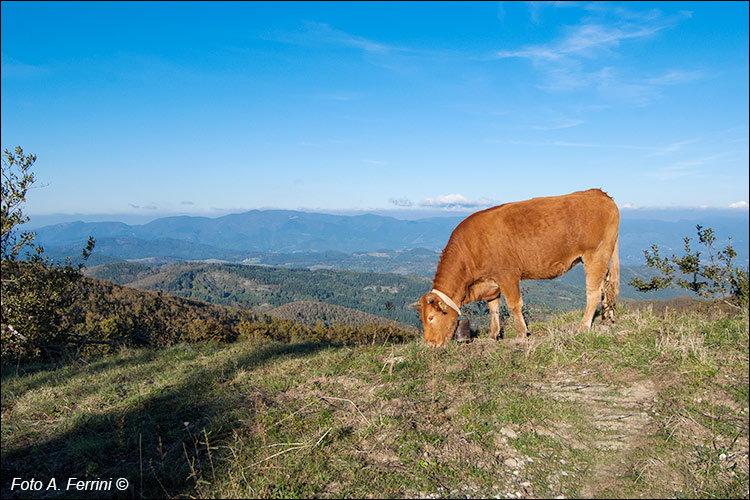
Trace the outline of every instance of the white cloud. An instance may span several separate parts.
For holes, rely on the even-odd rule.
[[[729,205],[729,208],[738,209],[746,209],[750,207],[750,206],[747,202],[743,200],[743,201],[736,202]]]
[[[485,198],[481,198],[477,200],[471,200],[462,195],[457,193],[441,195],[434,198],[428,198],[419,202],[419,205],[425,207],[452,209],[460,209],[471,208],[488,207],[494,204],[492,200]]]
[[[407,198],[403,197],[401,198],[393,198],[389,199],[389,202],[394,205],[398,207],[410,207],[413,205],[412,201]]]

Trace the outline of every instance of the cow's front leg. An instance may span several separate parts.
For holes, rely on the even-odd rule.
[[[530,335],[522,313],[523,304],[518,281],[501,285],[501,290],[507,305],[515,321],[516,331],[516,336],[519,338],[525,338]]]
[[[490,312],[490,325],[489,338],[495,340],[499,337],[502,338],[500,320],[500,313],[501,299],[499,295],[496,299],[488,300],[488,305]]]

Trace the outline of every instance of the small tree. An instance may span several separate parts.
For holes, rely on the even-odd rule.
[[[2,186],[2,207],[0,215],[2,229],[1,236],[1,253],[3,264],[7,261],[16,261],[23,248],[31,248],[39,255],[43,250],[39,247],[34,247],[33,241],[36,235],[32,232],[23,232],[17,235],[17,228],[30,220],[28,216],[24,216],[21,208],[25,200],[27,191],[35,181],[34,173],[30,170],[36,160],[36,155],[24,155],[22,148],[16,146],[14,154],[7,150],[3,151]]]
[[[642,292],[650,292],[675,285],[693,292],[702,297],[717,299],[732,305],[748,305],[748,274],[747,269],[735,266],[733,262],[737,255],[730,242],[723,250],[715,250],[714,245],[716,238],[711,228],[704,229],[701,225],[696,225],[699,242],[707,249],[708,259],[701,262],[701,252],[692,252],[689,236],[684,238],[684,256],[680,257],[673,255],[669,258],[660,256],[658,246],[654,245],[644,252],[648,267],[661,271],[661,276],[652,277],[648,283],[635,277],[629,284]]]
[[[394,302],[390,301],[386,301],[385,306],[386,312],[389,319],[392,319],[393,312],[395,308]]]
[[[35,232],[19,232],[19,227],[30,219],[22,211],[28,190],[35,181],[31,168],[36,160],[36,155],[25,155],[21,147],[16,147],[14,152],[4,150],[2,161],[2,199],[0,213],[0,220],[2,228],[0,253],[2,264],[0,299],[2,310],[0,337],[3,361],[8,358],[27,359],[43,355],[48,358],[60,353],[64,345],[69,342],[75,317],[70,310],[77,297],[77,284],[81,277],[83,263],[75,267],[68,260],[65,265],[54,264],[43,255],[43,248],[34,244]],[[94,249],[94,239],[90,238],[83,252],[84,263]]]

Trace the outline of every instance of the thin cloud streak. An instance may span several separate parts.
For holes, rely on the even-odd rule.
[[[648,146],[625,144],[610,144],[581,142],[557,140],[558,141],[533,141],[511,140],[488,140],[488,143],[540,147],[590,148],[613,149],[622,149],[651,152],[649,156],[664,156],[682,151],[689,145],[701,142],[701,139],[696,138],[676,142],[663,146]],[[721,153],[722,156],[729,153]]]
[[[644,79],[644,82],[651,85],[657,85],[659,86],[683,84],[704,79],[708,76],[704,72],[699,71],[670,70],[662,75],[650,78]]]
[[[699,139],[688,139],[690,140],[679,141],[671,144],[662,148],[657,148],[652,154],[652,156],[662,156],[679,151],[683,150],[687,146],[699,142]]]
[[[333,28],[327,23],[307,21],[300,30],[292,32],[279,32],[263,37],[263,38],[277,42],[298,45],[325,44],[346,46],[362,50],[366,52],[382,54],[396,50],[400,50],[398,47],[376,42],[363,37],[356,36],[337,29]]]
[[[567,147],[590,148],[617,149],[625,149],[649,151],[654,151],[660,149],[655,147],[620,144],[603,144],[565,141],[530,141],[508,140],[489,140],[490,143],[539,147]]]
[[[47,66],[27,64],[13,59],[3,54],[0,57],[0,72],[2,79],[11,78],[18,78],[22,79],[29,78],[35,78],[48,75],[52,72],[51,68]]]
[[[569,92],[593,89],[606,98],[631,101],[641,105],[647,103],[659,95],[658,88],[668,85],[682,84],[706,78],[703,72],[678,69],[671,69],[663,74],[646,78],[632,75],[612,65],[617,60],[618,52],[626,43],[655,38],[661,32],[676,26],[680,21],[691,17],[688,11],[666,18],[657,8],[644,13],[635,13],[624,9],[590,4],[585,8],[594,15],[578,25],[569,27],[557,38],[547,43],[527,45],[517,49],[507,49],[496,51],[491,58],[497,60],[516,58],[527,59],[542,75],[544,80],[537,85],[539,89],[550,92]]]
[[[505,50],[499,51],[494,55],[499,59],[516,57],[529,59],[536,64],[547,62],[562,62],[574,57],[592,58],[615,47],[619,46],[621,41],[632,39],[653,36],[667,26],[642,27],[632,26],[625,28],[619,28],[598,24],[583,24],[573,28],[565,37],[558,41],[543,45],[531,45],[518,50]]]
[[[687,177],[706,177],[705,168],[715,164],[719,160],[726,161],[726,157],[731,157],[735,152],[731,151],[728,151],[694,159],[676,162],[646,173],[645,176],[663,181],[670,181],[676,179]]]
[[[558,130],[563,129],[570,128],[586,123],[586,120],[574,119],[568,120],[563,120],[551,125],[537,125],[531,126],[532,129],[537,130],[547,131],[552,130]]]

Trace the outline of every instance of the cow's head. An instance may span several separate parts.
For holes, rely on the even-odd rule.
[[[431,292],[424,295],[417,303],[413,304],[418,310],[424,328],[425,338],[425,343],[432,346],[444,346],[450,339],[457,327],[458,319],[458,313],[446,304],[435,294]]]

